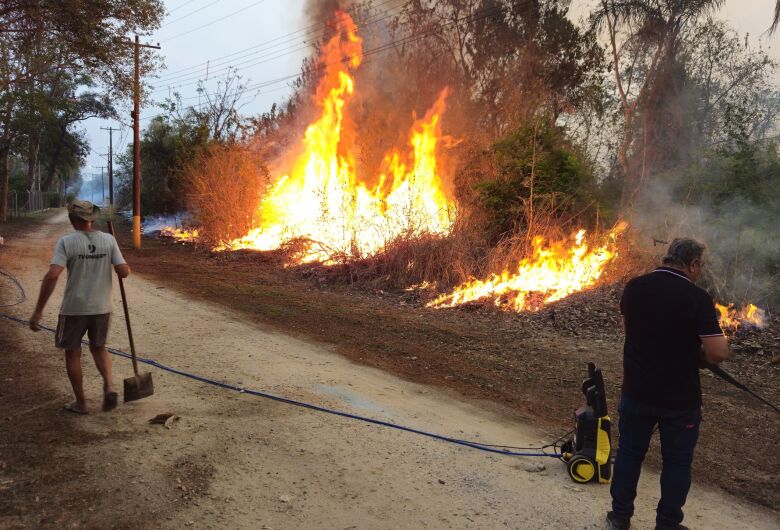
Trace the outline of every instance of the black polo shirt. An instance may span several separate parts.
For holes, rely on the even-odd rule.
[[[705,291],[694,284],[681,270],[661,266],[651,273],[632,279],[625,287],[620,304],[621,313],[625,319],[624,370],[623,393],[634,400],[661,408],[680,410],[701,407],[701,393],[699,377],[699,365],[701,353],[701,337],[722,335],[712,297]]]

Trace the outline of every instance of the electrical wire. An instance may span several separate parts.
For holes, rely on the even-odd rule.
[[[181,33],[169,38],[160,41],[164,43],[178,38],[189,34],[225,20],[231,17],[254,7],[260,4],[265,2],[267,0],[259,0],[256,2],[215,20],[205,24]]]
[[[258,48],[272,44],[281,40],[288,40],[306,38],[327,29],[328,24],[316,23],[291,32],[229,54],[213,58],[195,65],[168,72],[161,75],[159,79],[164,81],[173,78],[182,77],[179,75],[175,75],[187,71],[200,69],[209,64],[218,66],[225,63],[223,59],[233,57]],[[373,7],[377,9],[387,4],[399,1],[397,0],[385,0]],[[409,3],[409,0],[404,0],[398,5],[386,9],[391,10],[404,6]],[[286,43],[282,43],[271,47],[279,46]],[[184,76],[192,75],[191,71]],[[300,33],[304,33],[301,35],[296,35]],[[237,59],[245,57],[243,56]]]
[[[211,3],[206,5],[176,19],[169,21],[159,27],[163,28],[186,18],[216,4],[222,0],[216,0]]]
[[[575,427],[552,442],[551,442],[540,447],[524,447],[482,443],[480,444],[489,447],[493,447],[516,450],[538,450],[545,453],[550,448],[554,452],[549,454],[563,458],[561,447],[561,443],[567,441],[570,437],[576,431],[576,427]]]
[[[465,16],[457,20],[448,22],[437,29],[419,34],[413,34],[378,46],[362,53],[363,62],[373,55],[389,50],[401,45],[412,44],[430,37],[434,37],[443,33],[447,26],[471,19],[471,21],[478,21],[489,17],[504,8],[501,7],[485,9],[481,16],[471,15]],[[320,64],[317,69],[323,69],[334,64],[348,62],[354,57],[347,57],[332,63]],[[298,72],[275,80],[273,83],[297,77],[301,74]],[[268,82],[263,82],[258,85],[254,85],[246,88],[255,88]],[[284,54],[274,57],[273,60],[282,57],[289,54]]]
[[[192,3],[197,0],[186,0],[185,2],[174,8],[169,11],[169,15],[170,14]]]
[[[475,14],[465,16],[453,21],[448,22],[435,31],[431,31],[420,34],[411,35],[400,39],[383,44],[367,51],[362,54],[363,59],[363,63],[370,62],[370,57],[385,51],[390,50],[399,45],[414,43],[430,37],[434,37],[441,34],[450,25],[468,20],[477,21],[485,19],[502,10],[504,8],[500,6],[499,7],[489,8],[484,10],[478,18]],[[300,76],[300,71],[286,76],[244,87],[244,91],[248,91],[267,87],[296,78]],[[333,64],[341,63],[351,60],[350,56],[331,63],[319,64],[318,69],[323,69]],[[161,113],[151,116],[141,117],[142,120],[151,120],[156,118],[166,116]],[[200,96],[194,96],[189,98],[183,98],[183,100],[197,99]]]
[[[209,69],[209,76],[218,77],[226,77],[230,71],[239,67],[246,69],[308,49],[311,45],[306,42],[295,42],[290,41],[268,46],[240,56],[228,61],[222,61],[202,63],[197,67],[208,65]],[[170,77],[164,76],[159,80],[168,85],[167,88],[160,88],[150,92],[153,94],[162,92],[174,85],[179,88],[198,84],[204,77],[199,73],[187,72]],[[395,16],[397,13],[390,11],[375,19],[369,19],[360,26],[369,27]],[[297,38],[306,38],[317,35],[313,33],[301,35]],[[396,9],[404,5],[408,2],[405,0],[398,5],[390,9]],[[286,48],[276,49],[280,46],[287,46]],[[325,35],[326,30],[322,30],[322,35]],[[260,55],[256,55],[262,52],[267,52]],[[226,72],[226,74],[217,75]]]

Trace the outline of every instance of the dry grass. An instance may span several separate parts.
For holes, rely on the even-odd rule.
[[[532,254],[534,237],[542,237],[545,242],[570,241],[577,230],[587,225],[585,220],[559,219],[551,213],[537,217],[533,233],[526,227],[519,227],[503,237],[496,245],[491,245],[484,229],[483,212],[462,212],[450,236],[427,235],[410,237],[401,236],[388,243],[381,253],[361,259],[345,258],[336,266],[318,267],[318,274],[331,282],[361,285],[369,288],[396,290],[425,283],[433,285],[440,291],[447,290],[471,278],[482,278],[516,267],[520,261]],[[648,261],[646,253],[633,242],[633,234],[625,233],[619,241],[618,259],[611,263],[607,280],[611,281],[629,277],[639,271],[646,269]],[[611,227],[593,227],[588,234],[588,241],[601,242]]]
[[[220,146],[216,145],[211,147],[192,163],[185,167],[186,180],[191,183],[191,190],[187,197],[188,208],[195,214],[202,228],[203,238],[206,242],[216,243],[241,237],[255,226],[257,207],[263,194],[270,182],[268,170],[259,155],[253,150],[243,145]]]

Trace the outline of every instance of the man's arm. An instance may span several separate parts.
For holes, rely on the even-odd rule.
[[[42,312],[44,308],[55,288],[59,276],[64,269],[61,265],[51,264],[49,270],[43,279],[34,313],[30,319],[30,328],[34,331],[40,331],[39,323],[42,316]]]
[[[112,246],[111,261],[116,273],[121,280],[125,278],[130,274],[130,269],[122,255],[116,240],[113,236],[111,236],[112,242]]]
[[[703,360],[710,365],[717,365],[726,360],[729,356],[729,350],[726,336],[722,335],[706,336],[699,337],[702,344]]]
[[[695,317],[696,321],[696,332],[699,337],[702,347],[702,365],[718,365],[729,357],[729,352],[727,340],[721,328],[716,308],[712,297],[704,293]]]
[[[130,269],[128,265],[125,263],[122,264],[114,265],[114,268],[116,273],[119,278],[123,279],[128,277],[130,273]]]

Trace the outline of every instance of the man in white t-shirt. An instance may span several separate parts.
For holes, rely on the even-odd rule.
[[[104,396],[102,410],[107,411],[116,407],[118,397],[113,384],[110,358],[105,346],[111,313],[112,267],[120,278],[128,277],[130,271],[113,236],[93,229],[92,224],[98,217],[100,209],[88,201],[74,200],[68,207],[69,218],[75,231],[60,238],[57,242],[49,270],[43,279],[35,311],[30,319],[30,328],[34,331],[40,330],[39,324],[43,310],[55,287],[61,273],[66,267],[69,273],[60,312],[55,340],[55,346],[65,350],[67,372],[76,398],[75,402],[65,406],[66,410],[80,414],[88,413],[83,387],[83,380],[81,364],[81,340],[88,333],[90,349],[95,363],[104,380]]]

